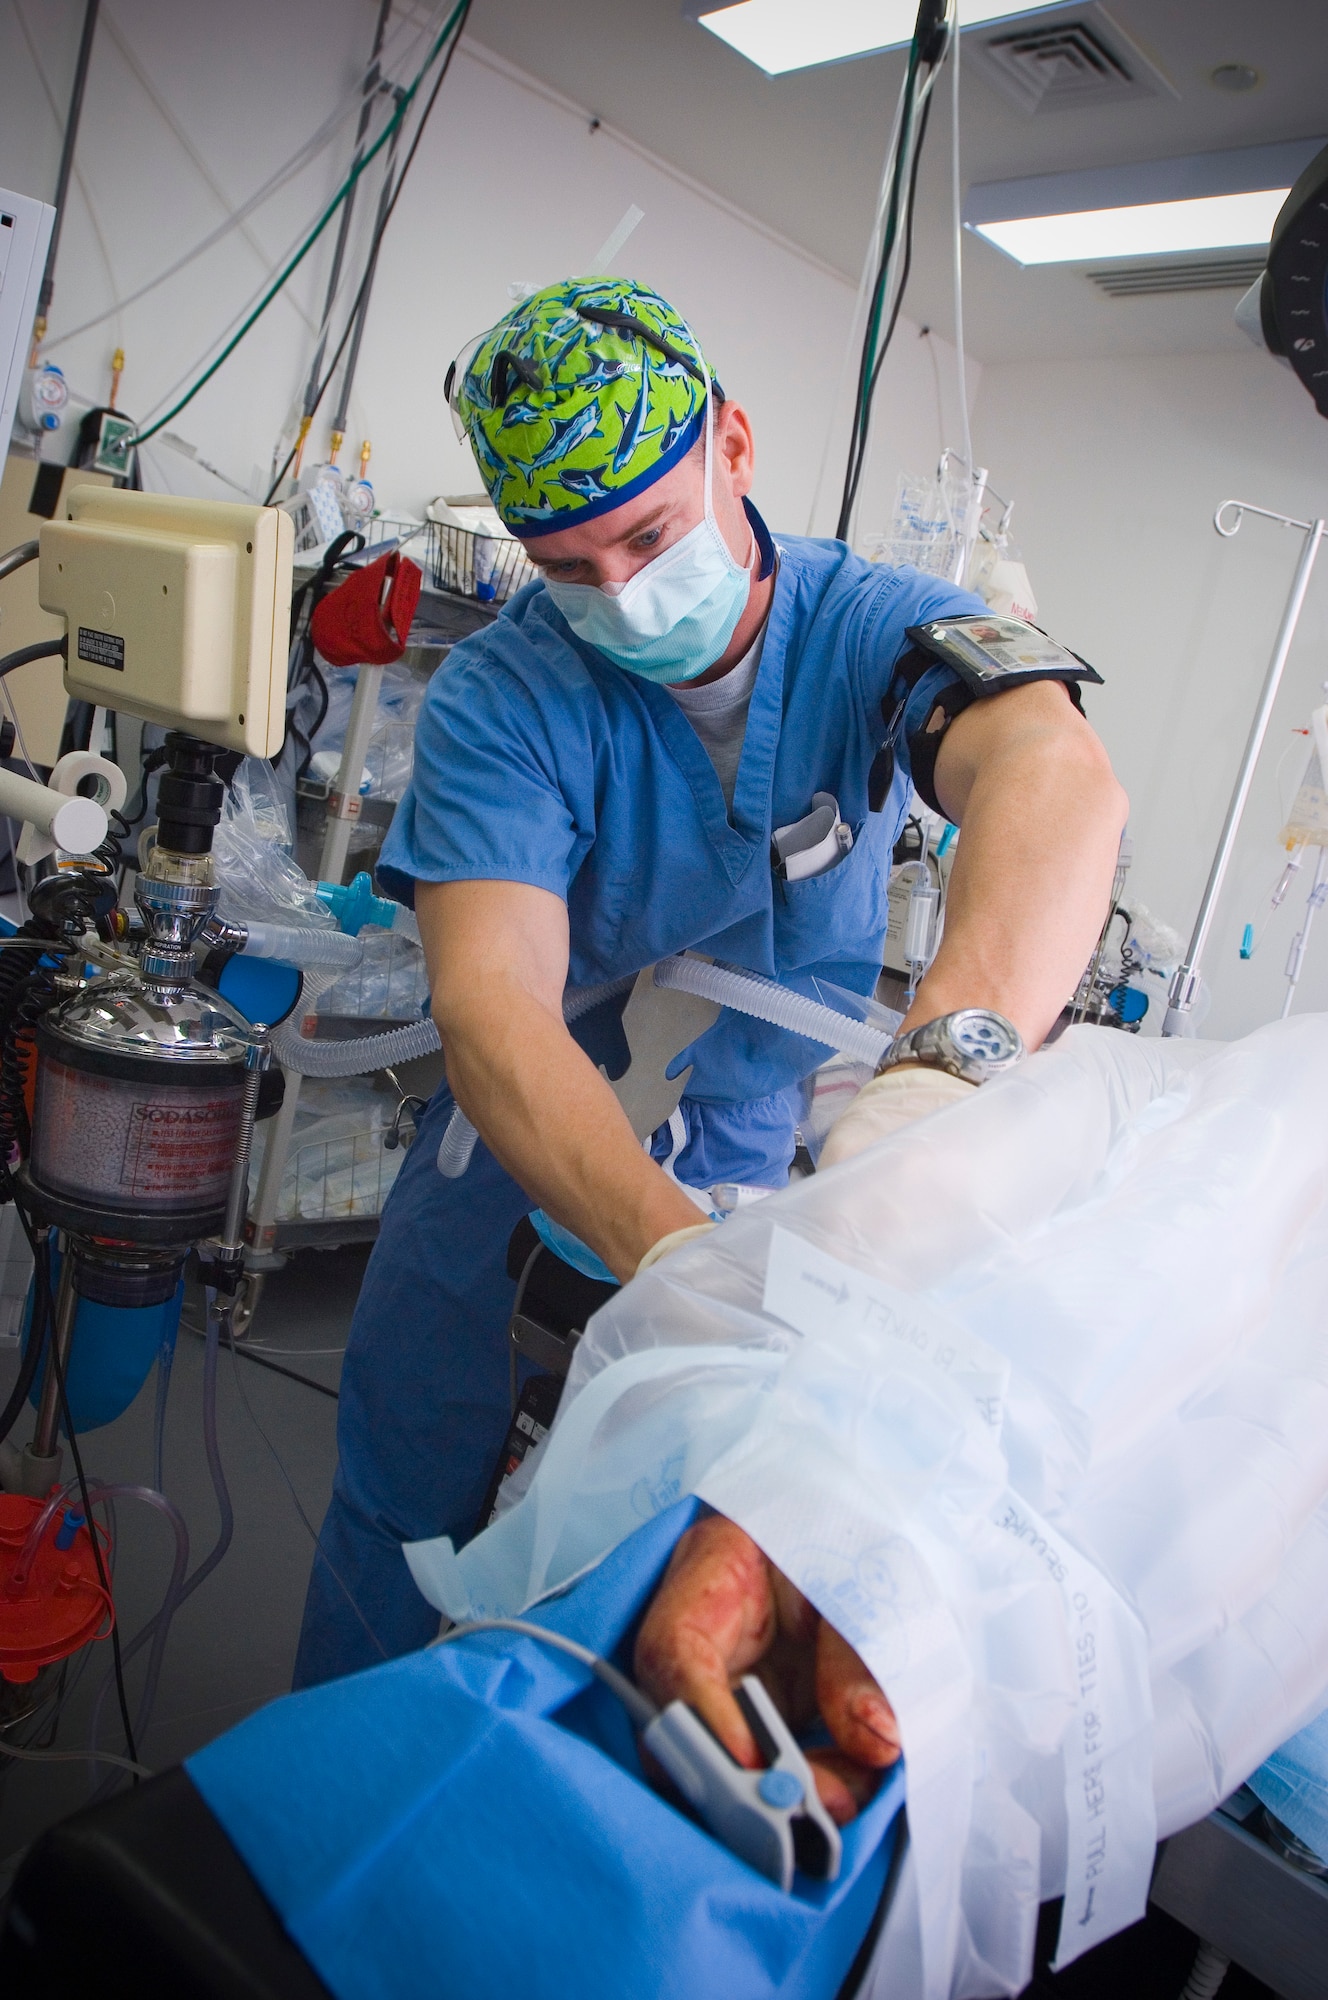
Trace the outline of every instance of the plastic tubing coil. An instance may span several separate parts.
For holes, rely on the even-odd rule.
[[[364,1074],[438,1052],[441,1045],[435,1025],[427,1018],[404,1027],[346,1041],[320,1041],[303,1037],[290,1020],[280,1025],[270,1038],[273,1057],[282,1067],[302,1076],[339,1078]],[[309,1012],[323,990],[334,982],[340,967],[323,965],[309,967],[304,984],[301,1013]],[[358,940],[331,933],[309,933],[326,937],[360,949]]]
[[[298,968],[326,966],[344,970],[359,964],[365,951],[363,941],[334,930],[311,927],[276,926],[264,923],[249,924],[244,954],[253,957],[278,960]]]
[[[682,955],[662,960],[655,965],[654,982],[657,986],[686,992],[778,1026],[855,1059],[876,1066],[891,1042],[887,1031],[854,1018],[758,975],[735,971],[694,957]]]
[[[460,1178],[468,1168],[478,1136],[477,1130],[458,1105],[454,1109],[439,1146],[437,1161],[438,1170],[446,1179]],[[565,991],[563,1005],[563,1020],[569,1024],[606,1000],[622,992],[635,983],[636,974],[584,988],[570,988]]]

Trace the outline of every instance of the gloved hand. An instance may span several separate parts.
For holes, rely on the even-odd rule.
[[[743,1767],[759,1768],[763,1759],[731,1691],[735,1679],[756,1671],[795,1734],[809,1726],[819,1711],[834,1745],[806,1752],[824,1805],[837,1824],[847,1824],[874,1794],[881,1770],[895,1763],[902,1752],[898,1724],[885,1695],[858,1655],[734,1522],[718,1514],[697,1522],[681,1537],[637,1638],[634,1660],[637,1681],[661,1707],[676,1697],[688,1701]]]
[[[863,1087],[831,1127],[822,1146],[817,1164],[819,1169],[841,1163],[913,1122],[964,1100],[978,1086],[937,1068],[903,1064],[873,1078]]]
[[[641,1275],[673,1250],[694,1239],[713,1230],[717,1225],[708,1219],[671,1232],[662,1237],[645,1252],[637,1267],[636,1275]]]

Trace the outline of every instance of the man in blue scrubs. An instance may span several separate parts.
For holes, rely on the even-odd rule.
[[[621,1280],[702,1223],[683,1186],[786,1181],[802,1083],[826,1053],[820,1046],[728,1011],[692,1046],[681,1149],[664,1132],[644,1151],[605,1078],[562,1020],[563,989],[617,979],[687,949],[811,992],[816,977],[869,994],[880,970],[889,866],[912,788],[963,828],[942,943],[904,1024],[909,1029],[970,1006],[998,1011],[1036,1048],[1079,979],[1104,917],[1126,807],[1101,745],[1076,708],[1075,669],[1029,680],[999,663],[968,675],[908,629],[986,612],[979,599],[934,577],[867,564],[838,542],[771,536],[748,498],[755,466],[750,422],[716,382],[687,324],[660,297],[625,280],[578,280],[551,287],[514,309],[453,371],[448,390],[496,507],[541,572],[492,625],[455,647],[434,678],[418,725],[414,775],[383,850],[379,879],[418,915],[448,1071],[389,1199],[352,1328],[342,1379],[337,1480],[312,1578],[295,1677],[302,1686],[426,1644],[438,1626],[400,1554],[403,1539],[470,1535],[508,1418],[506,1243],[517,1220],[537,1206],[591,1247]],[[788,880],[771,838],[808,816],[815,793],[831,793],[853,840],[821,873]],[[435,1159],[455,1098],[482,1137],[466,1175],[445,1181]],[[908,1117],[933,1101],[913,1087]]]

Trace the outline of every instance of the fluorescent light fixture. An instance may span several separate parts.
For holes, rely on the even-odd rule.
[[[1265,246],[1289,188],[1324,143],[1315,138],[1038,176],[970,187],[962,209],[965,224],[1021,265],[1104,260]]]
[[[982,236],[1021,265],[1032,265],[1166,254],[1267,244],[1277,215],[1289,192],[1288,187],[1195,199],[982,222],[971,226]]]
[[[699,23],[771,76],[812,66],[828,64],[908,44],[912,39],[917,13],[916,0],[743,0],[738,4],[698,14]],[[961,28],[1044,10],[1064,0],[959,0],[958,15]]]

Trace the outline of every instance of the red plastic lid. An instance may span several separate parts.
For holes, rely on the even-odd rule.
[[[66,1657],[94,1639],[110,1634],[114,1613],[99,1580],[88,1526],[80,1525],[67,1549],[54,1546],[66,1511],[59,1510],[48,1525],[21,1594],[12,1594],[14,1574],[26,1536],[46,1503],[26,1495],[0,1494],[0,1678],[16,1683],[32,1682],[42,1668]],[[103,1533],[103,1556],[108,1547]]]

